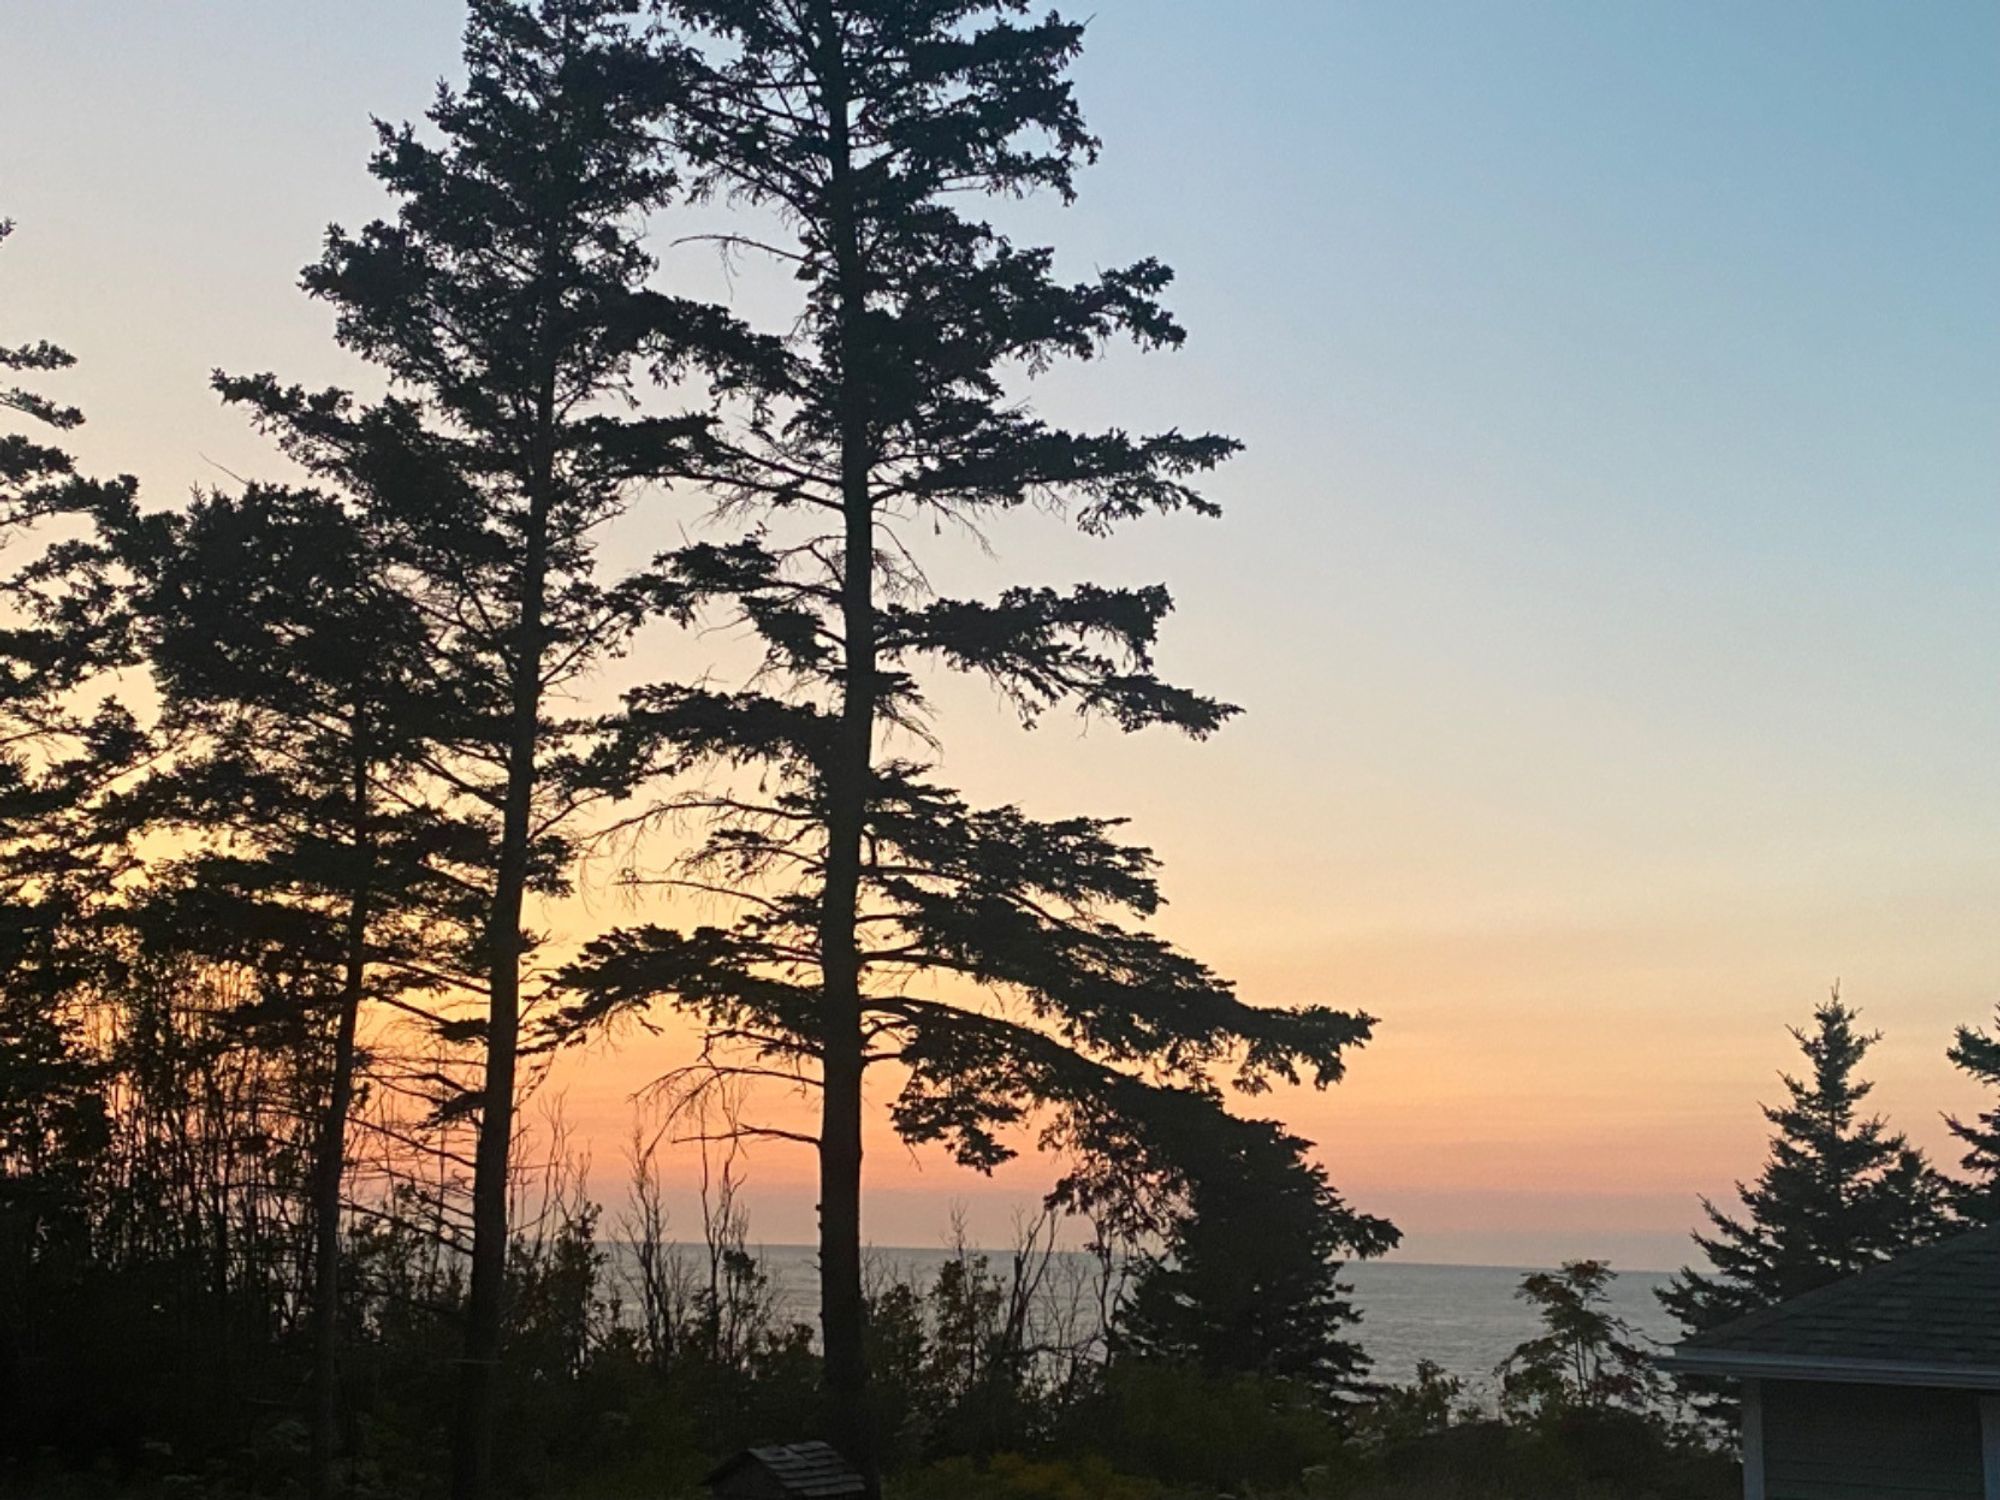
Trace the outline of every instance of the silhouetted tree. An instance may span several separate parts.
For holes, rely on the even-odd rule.
[[[82,412],[26,385],[0,384],[0,414],[25,430],[0,432],[0,1325],[0,1387],[13,1371],[13,1342],[29,1343],[50,1312],[48,1297],[28,1290],[37,1269],[67,1276],[81,1264],[83,1220],[92,1164],[106,1137],[100,1071],[81,1039],[77,989],[99,970],[103,954],[90,930],[124,853],[92,816],[102,791],[135,763],[145,743],[134,718],[100,685],[131,656],[116,562],[94,536],[97,518],[130,514],[138,488],[131,478],[100,482],[80,475],[70,454],[46,438],[81,426]],[[68,370],[73,356],[52,343],[0,345],[0,381],[27,380]],[[0,220],[0,243],[14,227]]]
[[[1702,1205],[1715,1233],[1694,1236],[1713,1269],[1712,1274],[1684,1268],[1659,1295],[1663,1305],[1694,1333],[1826,1284],[1937,1237],[1947,1228],[1944,1185],[1920,1151],[1880,1119],[1859,1114],[1872,1085],[1855,1077],[1855,1070],[1880,1036],[1856,1030],[1857,1012],[1842,1002],[1837,992],[1815,1010],[1811,1029],[1791,1029],[1811,1067],[1804,1079],[1783,1075],[1788,1102],[1762,1111],[1775,1128],[1769,1159],[1754,1186],[1736,1185],[1748,1217],[1736,1219],[1705,1198]]]
[[[183,748],[171,765],[128,798],[127,813],[154,834],[172,827],[186,844],[164,896],[183,944],[221,961],[276,962],[319,976],[318,985],[269,986],[259,1005],[274,996],[310,1007],[275,1030],[281,1046],[300,1028],[325,1038],[326,1067],[312,1168],[312,1493],[333,1492],[337,1409],[342,1196],[364,1000],[406,998],[456,980],[475,962],[467,936],[478,926],[471,871],[490,863],[488,840],[439,805],[427,693],[432,644],[419,604],[400,589],[364,519],[329,495],[254,485],[239,496],[202,496],[186,512],[147,518],[123,542],[140,582],[136,606],[161,705],[163,735]]]
[[[62,939],[81,930],[80,899],[103,885],[109,854],[90,823],[87,809],[94,795],[135,762],[144,741],[131,714],[98,687],[108,673],[131,660],[127,613],[114,558],[94,534],[97,520],[131,515],[138,490],[135,479],[96,481],[80,475],[70,454],[42,437],[78,428],[83,412],[24,386],[0,386],[0,413],[29,426],[29,431],[0,432],[0,700],[0,987],[0,994],[19,997],[36,991],[44,1008],[78,949]],[[0,348],[0,379],[61,373],[75,363],[68,352],[46,341]],[[11,222],[0,220],[0,244],[14,232]]]
[[[1346,1258],[1385,1253],[1400,1237],[1391,1225],[1349,1209],[1329,1183],[1324,1170],[1306,1157],[1307,1143],[1268,1122],[1233,1122],[1187,1172],[1186,1205],[1174,1218],[1161,1246],[1141,1268],[1119,1322],[1121,1345],[1142,1356],[1186,1361],[1214,1374],[1254,1374],[1297,1381],[1328,1395],[1351,1387],[1367,1369],[1367,1358],[1343,1333],[1360,1319],[1339,1276]]]
[[[497,852],[483,911],[483,1079],[466,1104],[478,1112],[469,1311],[452,1491],[464,1500],[489,1492],[506,1277],[508,1172],[523,1008],[524,896],[560,888],[574,816],[606,787],[573,775],[596,726],[572,707],[568,689],[627,642],[645,612],[643,593],[598,581],[595,548],[603,526],[626,509],[637,485],[671,468],[705,421],[634,413],[628,399],[635,367],[668,379],[727,326],[710,311],[652,291],[639,223],[672,189],[657,128],[672,64],[633,27],[640,0],[474,0],[464,46],[469,77],[462,90],[442,89],[428,116],[442,141],[434,146],[409,127],[382,126],[372,171],[400,201],[397,216],[352,236],[335,229],[305,285],[337,307],[341,342],[387,370],[399,394],[366,408],[341,393],[306,394],[266,378],[223,382],[226,395],[249,402],[308,466],[339,481],[381,528],[432,625],[451,777],[491,818]]]
[[[1608,1291],[1617,1274],[1602,1260],[1566,1261],[1558,1271],[1524,1275],[1516,1295],[1535,1309],[1545,1331],[1519,1345],[1496,1371],[1502,1380],[1501,1405],[1510,1414],[1551,1415],[1575,1410],[1598,1411],[1613,1407],[1644,1411],[1651,1407],[1659,1383],[1652,1360],[1629,1323],[1611,1311]]]
[[[886,1061],[901,1070],[891,1118],[907,1142],[945,1141],[963,1164],[987,1169],[1009,1156],[1004,1127],[1039,1121],[1043,1145],[1089,1154],[1111,1143],[1148,1150],[1144,1121],[1174,1088],[1219,1114],[1212,1072],[1233,1065],[1246,1086],[1305,1075],[1329,1085],[1371,1022],[1329,1009],[1256,1010],[1205,967],[1121,920],[1157,910],[1152,857],[1099,818],[1038,821],[1015,807],[976,807],[888,743],[927,741],[918,673],[926,664],[986,675],[1028,719],[1061,704],[1132,730],[1158,725],[1205,737],[1233,710],[1157,677],[1151,648],[1171,600],[1163,588],[1013,586],[987,602],[935,597],[917,560],[917,531],[979,525],[1027,505],[1063,512],[1093,535],[1152,512],[1215,511],[1192,484],[1236,449],[1226,437],[1064,431],[1024,406],[1018,380],[1122,338],[1151,349],[1179,345],[1183,331],[1157,300],[1171,274],[1152,259],[1066,284],[1047,249],[1019,247],[968,208],[981,195],[1072,194],[1076,167],[1096,154],[1065,77],[1083,32],[1060,17],[1026,21],[1024,0],[668,0],[659,7],[696,41],[676,77],[675,138],[710,193],[775,215],[777,229],[724,235],[732,249],[769,251],[803,288],[788,368],[761,384],[702,475],[747,531],[680,551],[664,565],[660,600],[692,618],[710,606],[748,622],[766,649],[760,692],[653,689],[631,699],[634,745],[663,740],[688,760],[748,771],[660,809],[714,816],[684,882],[739,898],[730,926],[631,932],[597,946],[577,974],[579,1023],[663,997],[702,1016],[715,1046],[780,1077],[806,1073],[819,1091],[820,1301],[832,1437],[873,1473],[860,1256],[864,1071]]]
[[[0,866],[0,879],[11,884],[10,906],[27,887],[47,888],[82,870],[97,842],[71,827],[66,836],[78,858],[66,861],[40,841],[40,859],[24,859],[22,846],[135,761],[141,742],[134,719],[115,699],[88,691],[104,674],[132,660],[125,600],[114,556],[94,532],[97,521],[117,522],[133,513],[138,483],[129,476],[103,482],[82,476],[68,452],[29,433],[0,432],[0,548],[5,548],[6,572],[0,575],[0,822],[0,836],[13,856]],[[0,387],[0,413],[59,433],[83,424],[83,412],[24,387]],[[51,343],[0,346],[0,371],[14,376],[59,372],[73,365],[73,356]],[[13,224],[0,219],[0,243],[12,234]]]
[[[1953,1210],[1971,1224],[1986,1225],[2000,1222],[2000,1104],[1993,1105],[1968,1122],[1956,1117],[1947,1117],[1948,1128],[1967,1148],[1959,1163],[1966,1176],[1949,1184]],[[1989,1088],[2000,1087],[2000,1037],[1968,1026],[1959,1026],[1947,1055],[1953,1066]]]

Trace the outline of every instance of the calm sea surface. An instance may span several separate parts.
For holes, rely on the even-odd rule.
[[[1400,1383],[1413,1378],[1418,1359],[1428,1359],[1465,1380],[1470,1391],[1490,1397],[1495,1366],[1539,1328],[1531,1309],[1515,1297],[1524,1269],[1379,1262],[1351,1265],[1344,1274],[1364,1319],[1354,1333],[1373,1360],[1376,1379]],[[816,1317],[815,1252],[807,1246],[769,1246],[758,1249],[786,1318],[812,1322]],[[1669,1278],[1657,1272],[1621,1273],[1610,1288],[1616,1312],[1644,1336],[1670,1342],[1679,1330],[1660,1308],[1653,1294]],[[899,1278],[926,1287],[950,1255],[941,1249],[882,1249],[870,1250],[869,1278],[883,1282]],[[1087,1286],[1093,1268],[1085,1256],[1058,1252],[1045,1283],[1043,1301],[1057,1304]],[[996,1272],[1005,1277],[1010,1260],[1007,1252],[987,1252]],[[681,1252],[698,1258],[703,1253],[697,1245]],[[613,1246],[613,1275],[622,1258]]]

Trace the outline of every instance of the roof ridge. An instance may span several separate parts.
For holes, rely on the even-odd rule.
[[[1820,1286],[1695,1334],[1679,1342],[1676,1348],[1710,1348],[1716,1340],[1751,1334],[1818,1308],[1830,1301],[1838,1301],[1910,1269],[1977,1248],[1974,1241],[2000,1240],[2000,1224],[1985,1225],[1915,1248]]]

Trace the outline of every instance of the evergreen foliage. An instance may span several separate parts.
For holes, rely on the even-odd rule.
[[[1952,1207],[1959,1217],[1973,1226],[2000,1223],[2000,1104],[1994,1104],[1969,1122],[1955,1116],[1946,1118],[1949,1131],[1967,1148],[1959,1161],[1964,1176],[1949,1183]],[[1988,1088],[2000,1087],[2000,1035],[1961,1025],[1946,1056],[1955,1067]]]
[[[134,602],[161,706],[159,731],[180,753],[125,800],[122,813],[153,836],[172,830],[185,852],[159,863],[148,899],[183,951],[267,971],[244,1024],[279,1028],[264,1045],[294,1045],[325,1062],[313,1163],[313,1493],[332,1494],[336,1453],[342,1199],[351,1113],[366,1070],[360,1029],[364,1002],[381,999],[410,1014],[415,998],[464,981],[475,965],[478,871],[492,864],[485,830],[442,810],[426,765],[433,759],[430,636],[419,603],[400,590],[362,516],[321,493],[253,485],[240,496],[201,496],[185,512],[153,516],[120,541],[140,582]],[[304,1015],[272,1014],[287,1004],[304,1004]]]
[[[1188,1174],[1186,1200],[1158,1250],[1146,1257],[1119,1319],[1120,1345],[1141,1357],[1189,1362],[1212,1375],[1254,1375],[1289,1380],[1327,1396],[1352,1389],[1367,1369],[1367,1360],[1346,1333],[1359,1319],[1339,1272],[1346,1257],[1393,1249],[1398,1234],[1387,1222],[1354,1213],[1333,1190],[1323,1169],[1306,1157],[1307,1143],[1266,1122],[1230,1121],[1215,1145]]]
[[[628,643],[644,616],[644,592],[600,578],[596,551],[605,527],[629,508],[642,484],[678,467],[709,426],[701,414],[653,415],[632,409],[636,377],[666,378],[750,348],[717,313],[653,290],[642,225],[674,188],[658,131],[673,63],[637,28],[638,0],[473,0],[465,41],[466,85],[441,89],[429,116],[436,143],[409,126],[381,125],[372,170],[397,201],[397,215],[352,235],[335,228],[304,284],[337,309],[340,342],[390,375],[396,393],[371,405],[337,391],[308,393],[267,376],[219,380],[227,398],[246,403],[300,461],[356,498],[429,623],[440,771],[483,820],[495,849],[481,897],[482,1065],[477,1083],[449,1107],[477,1116],[471,1279],[454,1494],[489,1494],[504,1297],[508,1170],[523,1023],[526,896],[563,889],[576,815],[612,788],[581,771],[600,725],[570,708],[570,689]]]
[[[988,599],[942,597],[929,586],[922,532],[980,531],[1007,513],[1039,508],[1101,537],[1147,514],[1216,511],[1195,485],[1237,447],[1220,435],[1068,431],[1033,412],[1023,383],[1058,361],[1091,359],[1112,339],[1167,350],[1184,334],[1160,300],[1171,274],[1153,259],[1066,283],[1049,248],[1020,246],[976,213],[981,199],[1046,191],[1069,200],[1077,169],[1097,154],[1067,78],[1083,29],[1057,16],[1031,20],[1021,0],[665,0],[659,10],[685,34],[668,120],[701,192],[768,215],[772,231],[724,233],[729,248],[769,253],[797,279],[801,304],[781,361],[747,374],[725,426],[689,469],[740,526],[662,557],[653,601],[678,617],[745,624],[765,653],[752,689],[665,686],[635,692],[614,767],[675,767],[704,779],[654,807],[658,818],[706,817],[704,838],[668,884],[723,899],[726,919],[694,930],[647,926],[597,942],[569,975],[576,1029],[665,1000],[702,1020],[720,1066],[802,1081],[819,1092],[821,1310],[833,1439],[867,1471],[875,1469],[860,1261],[863,1074],[893,1067],[892,1122],[909,1144],[942,1143],[964,1165],[988,1171],[1015,1153],[1014,1127],[1079,1164],[1057,1196],[1074,1205],[1129,1192],[1178,1193],[1184,1177],[1174,1151],[1223,1126],[1222,1084],[1334,1083],[1371,1020],[1331,1008],[1256,1009],[1205,966],[1143,928],[1161,906],[1153,856],[1097,816],[1042,820],[1015,806],[979,806],[936,777],[923,674],[943,670],[985,676],[1029,724],[1061,707],[1120,727],[1211,735],[1235,710],[1157,675],[1153,649],[1172,600],[1163,587],[1011,585]],[[1380,1242],[1375,1230],[1340,1221],[1331,1236],[1364,1253]]]
[[[685,1493],[729,1450],[825,1424],[876,1485],[889,1470],[905,1492],[1141,1500],[1200,1491],[1368,1495],[1413,1473],[1539,1496],[1592,1493],[1635,1474],[1659,1494],[1715,1494],[1720,1462],[1637,1414],[1636,1354],[1591,1261],[1524,1284],[1549,1324],[1507,1367],[1508,1421],[1472,1421],[1435,1365],[1403,1393],[1368,1389],[1343,1263],[1393,1246],[1394,1227],[1348,1206],[1301,1138],[1231,1111],[1231,1092],[1335,1084],[1373,1020],[1323,1005],[1260,1007],[1158,933],[1158,861],[1111,816],[1045,817],[946,785],[931,693],[950,673],[983,678],[1029,728],[1051,716],[1207,738],[1236,713],[1156,665],[1168,590],[1014,575],[984,598],[943,593],[947,532],[979,543],[1036,515],[1105,542],[1146,516],[1218,513],[1203,485],[1237,446],[1219,434],[1066,429],[1028,399],[1052,365],[1183,343],[1156,260],[1064,280],[1053,249],[1015,243],[982,205],[1043,192],[1067,203],[1096,151],[1069,82],[1084,28],[1015,0],[470,0],[464,72],[417,125],[379,125],[371,168],[394,207],[355,233],[334,227],[303,282],[386,393],[302,389],[265,374],[214,380],[307,474],[142,514],[134,479],[91,480],[60,444],[83,415],[49,392],[72,359],[45,341],[1,348],[0,603],[0,1493],[418,1495]],[[756,1077],[817,1091],[821,1202],[820,1333],[787,1318],[726,1179],[702,1268],[671,1245],[649,1156],[635,1263],[625,1269],[558,1138],[536,1203],[517,1148],[538,1053],[665,1005],[698,1022],[707,1046],[689,1089]],[[1838,1002],[1823,1010],[1746,1225],[1715,1212],[1717,1277],[1684,1275],[1670,1296],[1690,1320],[1853,1268],[1936,1231],[1939,1187],[1918,1152],[1856,1113],[1861,1038]],[[925,1283],[864,1276],[861,1227],[865,1081],[900,1139],[988,1173],[1030,1148],[1061,1163],[1047,1215],[1005,1268],[963,1249]],[[550,985],[532,903],[564,895],[588,838],[695,830],[657,884],[716,913],[709,926],[643,926],[595,941]],[[769,334],[659,287],[648,238],[684,197],[722,217],[725,253],[767,255],[795,280],[797,317]],[[735,627],[761,659],[742,687],[655,680],[599,713],[591,678],[657,622]],[[1090,1220],[1099,1281],[1052,1285],[1061,1214]],[[1962,1128],[1992,1197],[2000,1113]],[[1963,1031],[1953,1060],[1993,1079],[2000,1045]],[[693,539],[653,509],[662,492],[709,508]],[[620,575],[605,560],[619,525],[655,557]]]
[[[1713,1271],[1682,1270],[1660,1294],[1662,1304],[1694,1333],[1819,1287],[1941,1236],[1948,1229],[1945,1186],[1921,1152],[1879,1118],[1860,1113],[1872,1086],[1854,1073],[1879,1036],[1857,1029],[1858,1012],[1843,1003],[1837,993],[1815,1009],[1811,1027],[1791,1030],[1810,1066],[1805,1077],[1782,1076],[1788,1100],[1762,1111],[1774,1128],[1770,1156],[1755,1184],[1736,1186],[1748,1216],[1739,1219],[1702,1200],[1714,1234],[1695,1236]]]
[[[9,1327],[0,1328],[0,1406],[9,1400],[3,1384],[16,1359],[56,1334],[51,1302],[30,1292],[38,1269],[72,1263],[85,1220],[90,1177],[108,1136],[98,1070],[84,1047],[76,991],[105,972],[99,912],[126,858],[120,839],[106,834],[93,814],[102,796],[143,754],[145,741],[136,720],[104,686],[131,658],[128,609],[115,559],[93,534],[97,520],[131,514],[138,488],[133,478],[99,481],[80,474],[70,453],[48,439],[82,426],[84,413],[34,386],[74,365],[67,350],[42,340],[0,347],[0,380],[31,382],[0,385],[0,416],[22,430],[0,431],[0,1305],[18,1310]],[[0,219],[0,247],[15,226]]]
[[[26,910],[86,872],[99,846],[73,814],[116,775],[136,762],[142,744],[134,717],[113,697],[93,691],[113,669],[132,663],[127,600],[113,554],[94,533],[97,522],[114,523],[134,513],[138,481],[128,476],[104,482],[80,475],[70,454],[43,437],[82,426],[83,412],[26,386],[0,386],[0,412],[31,430],[0,433],[0,558],[0,761],[0,882],[8,895],[0,970],[14,971],[41,940],[24,923]],[[27,378],[63,372],[75,363],[68,351],[45,341],[0,348],[0,378]],[[13,232],[12,222],[0,220],[0,247]]]

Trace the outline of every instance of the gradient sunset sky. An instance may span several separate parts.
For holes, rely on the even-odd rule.
[[[1697,1199],[1755,1171],[1794,1023],[1835,981],[1888,1036],[1871,1060],[1879,1106],[1945,1156],[1939,1112],[1979,1107],[1942,1058],[1953,1025],[1988,1019],[2000,990],[2000,15],[1990,0],[1887,2],[1093,0],[1081,97],[1107,149],[1075,208],[1000,206],[995,214],[1079,272],[1153,253],[1176,267],[1187,351],[1057,373],[1037,398],[1065,421],[1229,430],[1249,446],[1214,486],[1225,520],[1157,522],[1093,544],[1040,517],[995,532],[1001,563],[954,557],[949,581],[1165,578],[1179,601],[1163,664],[1249,712],[1208,746],[1050,724],[1028,737],[974,685],[939,694],[947,773],[977,796],[1048,813],[1123,813],[1166,861],[1167,930],[1264,1002],[1323,1000],[1380,1016],[1379,1036],[1335,1092],[1262,1101],[1315,1139],[1345,1194],[1405,1227],[1407,1258],[1521,1264],[1600,1254],[1630,1268],[1678,1265]],[[0,213],[21,225],[0,260],[0,339],[54,338],[83,361],[60,389],[92,417],[74,445],[91,468],[138,473],[154,503],[283,465],[206,387],[215,366],[318,383],[359,379],[294,281],[330,219],[356,226],[384,208],[365,172],[370,116],[414,117],[455,64],[460,8],[447,0],[12,0],[0,40]],[[1031,1161],[988,1183],[877,1143],[868,1233],[881,1245],[935,1243],[955,1200],[989,1240],[1044,1179]],[[675,1052],[672,1038],[572,1063],[566,1099],[612,1195],[632,1090]],[[750,1169],[754,1238],[810,1237],[810,1163],[770,1149]],[[755,276],[734,282],[662,224],[663,279],[684,291],[781,305]],[[720,646],[667,637],[653,675],[688,675]],[[606,896],[563,913],[580,931],[624,916]]]

